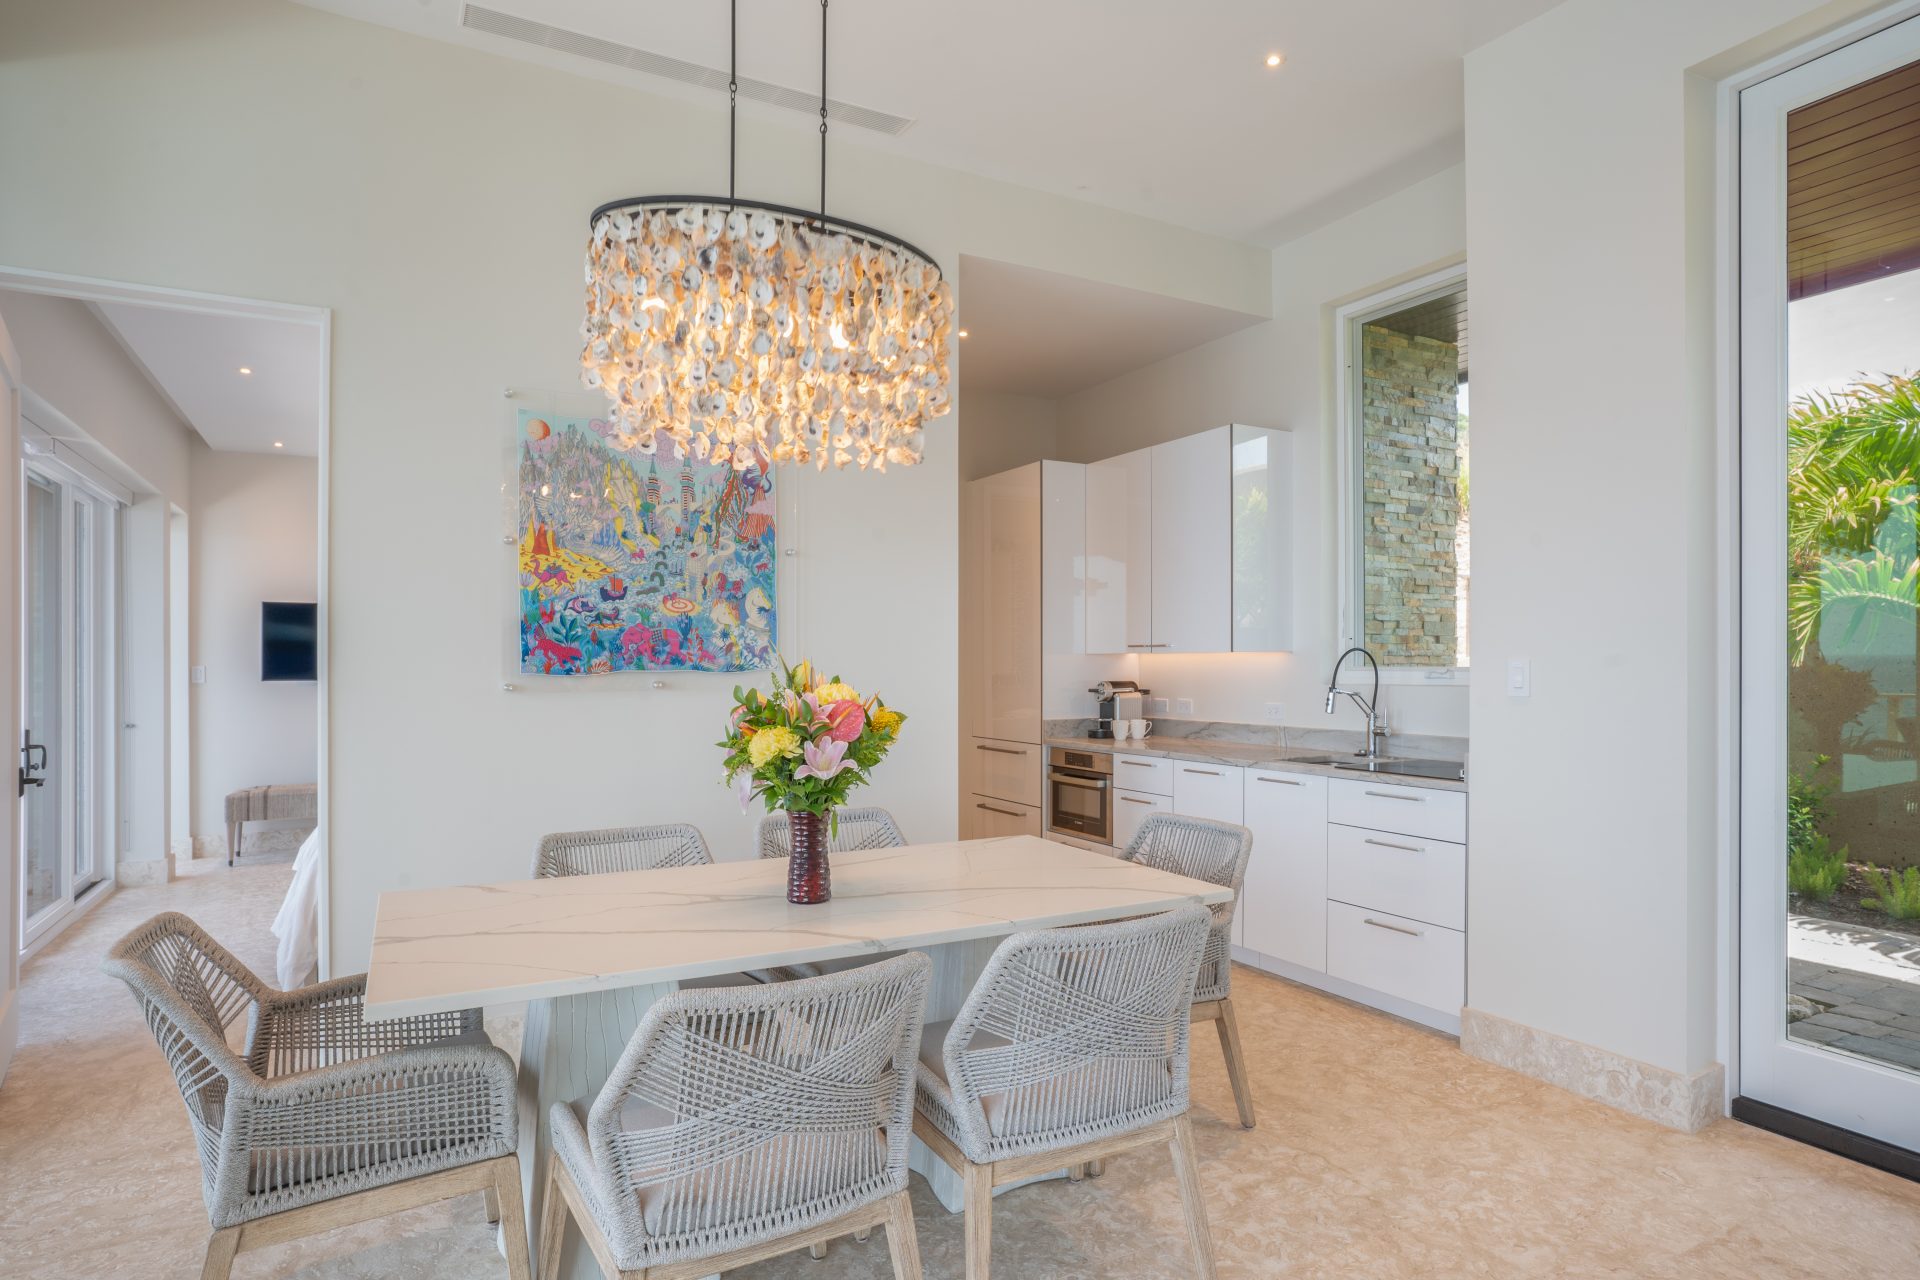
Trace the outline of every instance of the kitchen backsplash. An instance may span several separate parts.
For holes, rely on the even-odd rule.
[[[1151,738],[1189,738],[1328,751],[1358,751],[1364,744],[1364,731],[1201,720],[1154,716]],[[1465,761],[1468,754],[1468,738],[1431,735],[1395,735],[1386,738],[1383,750],[1391,755]],[[1084,737],[1098,722],[1092,718],[1045,720],[1045,732],[1050,739]]]

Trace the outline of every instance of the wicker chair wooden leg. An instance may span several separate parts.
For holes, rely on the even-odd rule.
[[[1067,1177],[1070,1182],[1082,1182],[1086,1176],[1087,1165],[1083,1163],[1071,1165],[1067,1169]]]
[[[490,1186],[483,1190],[484,1208],[486,1220],[489,1224],[497,1225],[500,1221],[500,1207],[497,1193],[494,1187]]]
[[[808,1252],[810,1257],[815,1260],[823,1260],[827,1254],[827,1246],[825,1242],[816,1242],[808,1247]]]
[[[870,1240],[872,1232],[872,1228],[865,1228],[854,1233],[854,1239],[860,1243],[865,1243]]]
[[[895,1280],[923,1280],[923,1274],[909,1193],[903,1191],[892,1197],[889,1203],[889,1215],[885,1230]]]
[[[993,1205],[994,1172],[992,1164],[980,1165],[968,1162],[963,1172],[964,1186],[965,1280],[989,1280]]]
[[[1241,1126],[1250,1130],[1256,1127],[1256,1119],[1248,1072],[1239,1034],[1231,997],[1220,1001],[1216,1024]]]
[[[557,1280],[568,1219],[568,1206],[558,1176],[558,1157],[550,1155],[546,1172],[539,1228],[539,1253],[537,1271],[539,1280]]]
[[[228,1227],[212,1233],[208,1240],[202,1274],[202,1280],[228,1280],[240,1243],[241,1227]]]
[[[510,1280],[532,1280],[530,1251],[526,1231],[526,1218],[521,1191],[520,1159],[515,1155],[495,1162],[495,1181],[486,1193],[488,1204],[501,1227]]]
[[[1103,1158],[1086,1162],[1085,1168],[1087,1178],[1098,1178],[1104,1175],[1105,1169],[1105,1162]]]
[[[1174,1135],[1169,1143],[1183,1207],[1192,1262],[1192,1274],[1200,1280],[1214,1280],[1215,1272],[1212,1240],[1199,1178],[1197,1156],[1193,1144],[1190,1117],[1184,1114],[1174,1121]]]

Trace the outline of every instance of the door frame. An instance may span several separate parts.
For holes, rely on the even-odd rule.
[[[330,926],[330,588],[330,452],[331,312],[330,308],[107,280],[61,272],[49,272],[0,264],[0,288],[69,298],[92,303],[110,302],[244,318],[261,318],[308,325],[317,330],[320,349],[318,400],[318,495],[317,610],[319,621],[317,641],[317,777],[320,801],[317,814],[320,862],[318,951],[321,978],[332,974]],[[17,915],[17,901],[10,905]]]
[[[1753,394],[1746,384],[1741,353],[1749,340],[1777,341],[1784,378],[1784,270],[1771,298],[1779,304],[1757,334],[1748,331],[1748,316],[1766,313],[1767,299],[1753,296],[1750,283],[1743,280],[1742,235],[1743,92],[1920,16],[1920,0],[1902,0],[1720,79],[1712,85],[1715,115],[1714,230],[1714,345],[1712,379],[1716,413],[1719,590],[1716,647],[1719,658],[1717,820],[1718,915],[1716,1048],[1725,1070],[1727,1109],[1734,1117],[1861,1159],[1914,1176],[1920,1168],[1902,1165],[1898,1150],[1821,1120],[1813,1120],[1743,1095],[1743,1086],[1761,1079],[1742,1051],[1742,904],[1741,843],[1755,798],[1743,794],[1743,752],[1747,737],[1742,697],[1748,672],[1743,661],[1743,620],[1753,602],[1744,574],[1758,571],[1745,554],[1743,414]],[[1784,382],[1769,397],[1782,408]]]

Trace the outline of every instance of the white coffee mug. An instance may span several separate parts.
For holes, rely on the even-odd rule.
[[[1149,735],[1153,727],[1153,722],[1149,720],[1136,718],[1128,722],[1130,734],[1133,738],[1143,740]]]
[[[1124,719],[1115,719],[1111,721],[1112,736],[1117,740],[1126,740],[1130,735],[1134,722]]]

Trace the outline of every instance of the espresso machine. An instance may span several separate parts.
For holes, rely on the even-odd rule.
[[[1103,680],[1088,691],[1098,698],[1097,723],[1087,736],[1097,739],[1111,739],[1114,735],[1112,729],[1113,721],[1146,717],[1146,700],[1151,691],[1130,680]]]

